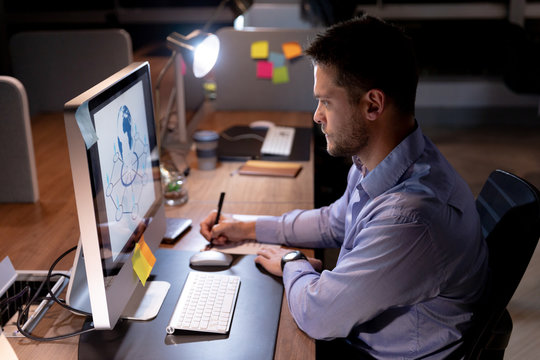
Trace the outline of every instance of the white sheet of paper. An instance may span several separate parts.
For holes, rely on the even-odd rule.
[[[261,249],[267,247],[276,247],[280,249],[281,245],[260,243],[255,240],[245,240],[242,241],[224,245],[214,246],[213,249],[224,253],[239,255],[243,255],[256,254]],[[254,215],[234,214],[233,219],[241,221],[256,221],[259,215]]]
[[[215,246],[211,249],[225,253],[238,255],[242,255],[257,254],[258,251],[263,248],[274,247],[280,248],[282,245],[260,243],[255,240],[243,240],[243,241],[231,243],[225,245]]]

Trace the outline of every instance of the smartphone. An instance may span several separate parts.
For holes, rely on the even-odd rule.
[[[187,218],[166,218],[166,231],[162,242],[168,244],[176,242],[182,233],[186,231],[192,224],[192,220]]]

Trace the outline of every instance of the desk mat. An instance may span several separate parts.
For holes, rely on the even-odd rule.
[[[159,249],[156,253],[157,260],[150,280],[162,280],[170,282],[171,286],[157,317],[150,321],[133,321],[121,320],[113,330],[94,331],[81,335],[79,343],[79,360],[101,359],[190,359],[195,360],[218,359],[228,360],[261,359],[273,359],[282,301],[283,288],[281,279],[270,275],[255,265],[253,255],[236,256],[231,267],[218,273],[230,274],[240,276],[241,282],[229,335],[194,333],[186,333],[167,335],[166,329],[187,275],[190,270],[189,259],[193,252]]]
[[[228,137],[220,136],[218,143],[218,156],[221,161],[244,161],[252,159],[276,161],[309,161],[310,157],[310,148],[312,128],[306,127],[296,127],[294,140],[290,156],[261,155],[260,150],[263,142],[254,138],[242,138],[238,140],[230,140],[230,138],[247,135],[255,135],[263,139],[267,131],[265,128],[251,128],[248,126],[233,126],[221,132]]]

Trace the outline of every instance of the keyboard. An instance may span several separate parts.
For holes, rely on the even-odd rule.
[[[273,126],[268,128],[267,132],[260,151],[262,155],[274,155],[289,156],[291,153],[295,132],[295,127]]]
[[[166,329],[168,334],[172,334],[177,330],[225,334],[229,332],[240,283],[239,276],[210,273],[191,271],[188,276],[180,296],[174,310],[169,324]]]

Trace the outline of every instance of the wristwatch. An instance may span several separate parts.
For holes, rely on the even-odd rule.
[[[282,258],[281,261],[281,267],[283,272],[284,267],[287,262],[299,260],[307,260],[307,258],[301,251],[297,250],[286,253]]]

